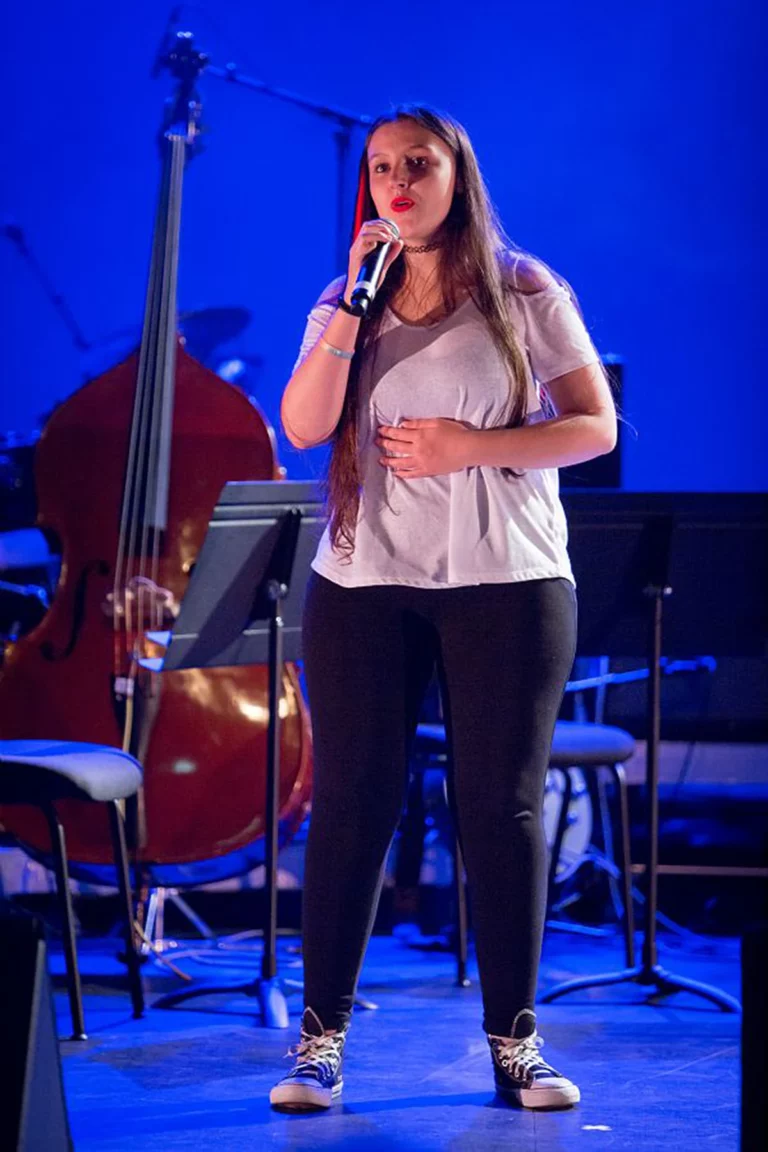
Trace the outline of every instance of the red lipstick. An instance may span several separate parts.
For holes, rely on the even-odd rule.
[[[408,210],[413,207],[415,202],[411,199],[407,197],[398,197],[393,200],[390,206],[392,211],[397,212],[403,212]]]

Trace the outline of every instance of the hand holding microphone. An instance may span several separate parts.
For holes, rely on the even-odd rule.
[[[350,250],[347,284],[344,295],[346,302],[361,317],[366,314],[374,297],[390,266],[400,253],[404,243],[400,238],[399,229],[395,222],[387,219],[377,219],[364,222]]]

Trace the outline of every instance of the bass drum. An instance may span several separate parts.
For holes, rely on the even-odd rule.
[[[593,827],[592,805],[588,787],[583,773],[577,768],[568,769],[571,780],[572,791],[560,855],[554,880],[559,883],[568,879],[574,874],[585,858],[591,842]],[[550,770],[547,774],[544,803],[544,823],[547,843],[551,853],[554,843],[565,789],[562,772]]]
[[[265,864],[264,838],[262,837],[240,849],[223,856],[182,864],[142,864],[142,878],[150,888],[193,888],[246,876],[251,871]],[[115,884],[114,869],[108,866],[92,865],[75,862],[69,862],[69,875],[80,884],[111,887]],[[295,840],[296,834],[309,810],[308,802],[301,810],[291,814],[291,819],[280,819],[278,833],[280,851]],[[46,867],[51,867],[50,856],[25,846],[25,850],[30,857]]]
[[[41,621],[50,605],[60,574],[61,558],[50,546],[45,535],[38,528],[26,527],[0,531],[0,644],[3,648],[34,629]]]
[[[52,551],[44,534],[34,527],[37,511],[33,469],[39,432],[28,436],[7,432],[0,435],[0,648],[32,630],[40,621],[48,608],[59,577],[60,557]]]
[[[34,524],[37,514],[33,473],[35,450],[40,433],[24,436],[11,432],[0,433],[0,532],[27,527]]]

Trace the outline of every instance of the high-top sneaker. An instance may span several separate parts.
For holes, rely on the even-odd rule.
[[[343,1085],[342,1074],[342,1057],[346,1031],[325,1030],[321,1021],[311,1008],[306,1008],[302,1018],[300,1043],[289,1050],[288,1055],[295,1057],[293,1067],[270,1092],[270,1103],[279,1108],[298,1111],[327,1108],[340,1097]]]
[[[523,1009],[515,1018],[510,1037],[488,1035],[493,1060],[494,1074],[497,1093],[530,1109],[565,1108],[580,1102],[580,1092],[578,1087],[550,1066],[538,1053],[544,1042],[537,1034],[535,1012]]]

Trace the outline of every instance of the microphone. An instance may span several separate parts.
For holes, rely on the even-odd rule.
[[[365,256],[358,272],[355,284],[350,296],[352,308],[361,316],[365,316],[377,292],[383,268],[387,257],[392,246],[392,241],[378,242],[374,249]],[[399,240],[400,233],[397,225],[394,221],[384,218],[394,231],[395,237]]]

